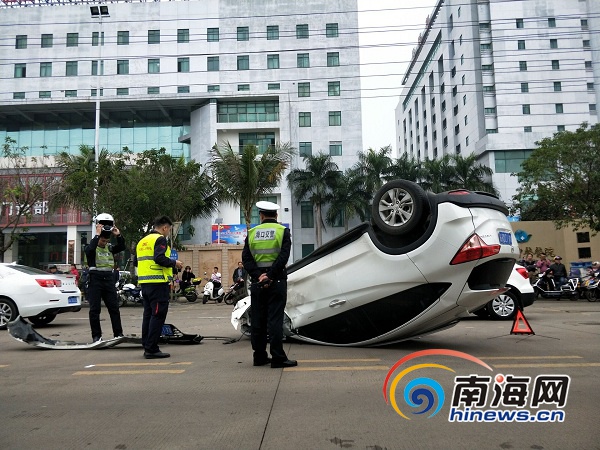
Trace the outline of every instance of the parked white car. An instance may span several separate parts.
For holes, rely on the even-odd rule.
[[[288,267],[288,295],[284,323],[284,334],[291,338],[318,344],[349,346],[366,346],[387,344],[442,330],[456,324],[461,318],[497,297],[506,284],[518,255],[518,246],[506,216],[508,212],[503,202],[491,195],[460,190],[437,194],[427,193],[417,184],[404,180],[394,180],[383,185],[373,198],[372,223],[364,223],[327,243],[311,254]],[[250,297],[237,303],[232,315],[232,325],[247,333],[250,321],[249,310]]]
[[[26,318],[35,325],[47,324],[53,321],[59,313],[80,311],[81,307],[81,293],[76,284],[75,276],[68,274],[51,274],[38,269],[22,265],[1,263],[0,268],[0,329],[6,329],[8,322],[15,320],[19,316]]]

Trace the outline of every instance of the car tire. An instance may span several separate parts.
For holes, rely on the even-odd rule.
[[[373,200],[372,209],[372,218],[374,225],[387,234],[397,236],[408,233],[421,224],[428,213],[428,204],[427,195],[423,189],[415,183],[405,180],[393,180],[383,185],[376,193]]]
[[[0,297],[0,330],[5,330],[8,323],[15,320],[19,314],[18,309],[13,301],[5,297]]]
[[[33,325],[38,326],[46,325],[50,323],[56,318],[56,314],[42,314],[40,315],[28,318],[28,319]]]
[[[508,291],[489,301],[486,307],[488,313],[491,319],[496,320],[512,320],[516,314],[518,307],[517,308],[518,302],[517,297],[515,293],[511,291]]]

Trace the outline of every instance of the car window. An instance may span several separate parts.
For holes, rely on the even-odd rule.
[[[39,269],[33,268],[28,266],[18,265],[14,265],[10,264],[12,265],[6,265],[5,267],[24,273],[30,275],[38,275],[42,274],[45,275],[49,275],[49,273]]]

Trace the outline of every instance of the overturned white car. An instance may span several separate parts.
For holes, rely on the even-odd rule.
[[[387,344],[442,330],[455,324],[467,313],[477,309],[506,290],[505,285],[513,268],[518,252],[516,241],[506,217],[508,212],[504,203],[490,194],[460,190],[437,194],[427,193],[417,184],[402,179],[386,183],[376,194],[372,208],[372,223],[364,223],[322,246],[310,255],[289,266],[288,293],[284,331],[285,336],[312,343],[345,346],[367,346]],[[250,300],[249,296],[236,305],[232,314],[232,325],[249,333]]]

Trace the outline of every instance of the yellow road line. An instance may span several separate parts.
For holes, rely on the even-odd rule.
[[[9,366],[8,365],[0,365],[0,368],[4,368]]]
[[[600,367],[600,363],[552,363],[530,364],[525,363],[521,364],[505,364],[491,365],[495,368],[548,368],[571,367]]]
[[[334,367],[328,366],[330,367],[298,367],[286,368],[283,370],[287,372],[290,371],[357,371],[378,370],[382,370],[388,371],[390,367],[386,366],[348,366]]]
[[[538,359],[581,359],[584,357],[573,355],[569,356],[512,356],[490,357],[478,357],[484,361],[486,360],[515,360]]]
[[[74,373],[73,375],[126,375],[149,374],[180,374],[185,372],[185,370],[128,370],[106,371],[79,371]]]
[[[305,360],[301,360],[298,362],[305,363],[326,363],[349,362],[373,362],[382,361],[378,358],[372,358],[370,359],[321,359]]]
[[[131,366],[165,366],[186,365],[190,365],[194,362],[179,362],[175,363],[167,362],[140,362],[138,363],[108,363],[94,364],[93,367],[108,367]]]

